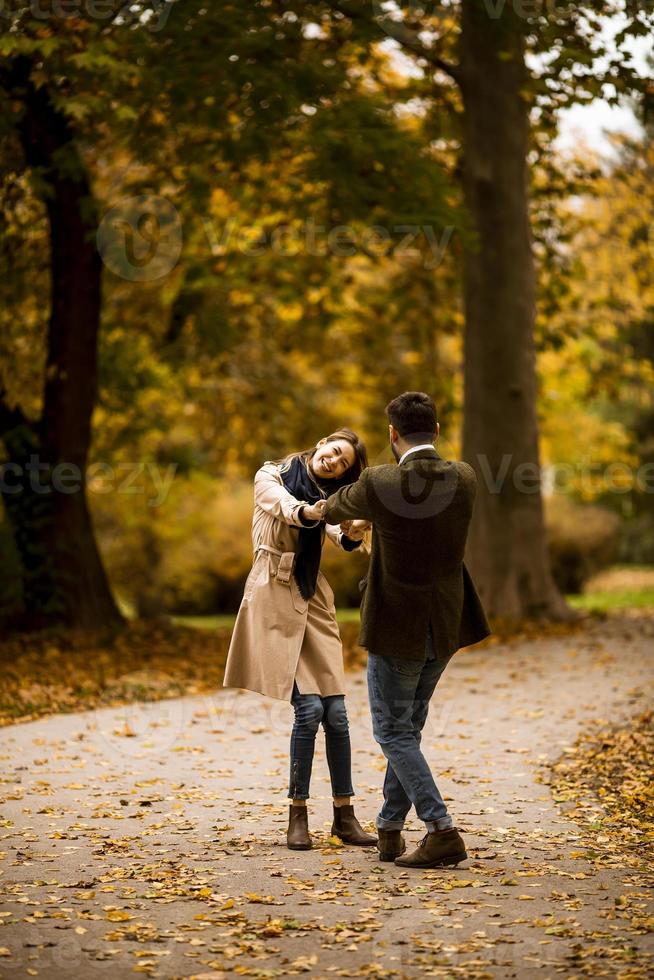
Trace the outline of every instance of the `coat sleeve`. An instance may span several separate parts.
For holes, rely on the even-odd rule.
[[[368,484],[368,469],[365,469],[357,482],[342,488],[328,498],[325,518],[327,522],[332,523],[357,519],[370,520],[372,515],[369,503]]]
[[[256,473],[254,483],[255,504],[276,518],[290,525],[300,527],[308,526],[300,520],[299,511],[301,506],[309,506],[308,502],[295,498],[282,484],[275,464],[265,463]]]

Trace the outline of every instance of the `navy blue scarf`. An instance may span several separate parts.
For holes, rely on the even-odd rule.
[[[303,599],[308,600],[315,594],[322,549],[322,535],[323,521],[313,527],[299,528],[294,567],[294,576]],[[287,471],[281,473],[284,486],[293,496],[312,505],[325,497],[308,473],[307,464],[302,457],[294,457]]]

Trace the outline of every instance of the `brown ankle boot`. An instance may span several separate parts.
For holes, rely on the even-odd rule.
[[[427,833],[417,848],[409,854],[395,859],[395,864],[400,867],[413,868],[430,868],[456,864],[467,859],[467,855],[464,842],[456,828],[450,828],[446,830]]]
[[[353,805],[333,806],[334,817],[331,832],[332,836],[336,836],[346,843],[361,846],[371,846],[377,843],[376,837],[366,833],[360,825],[354,813]]]
[[[289,821],[287,833],[287,845],[289,849],[300,850],[312,849],[312,841],[308,831],[308,815],[306,806],[289,804]]]
[[[389,862],[405,853],[406,849],[406,843],[404,838],[399,830],[390,830],[378,829],[378,842],[377,846],[379,853],[379,860]]]

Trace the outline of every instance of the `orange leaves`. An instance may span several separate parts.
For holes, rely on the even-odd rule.
[[[46,637],[41,634],[23,634],[4,639],[0,645],[0,726],[33,719],[48,714],[81,710],[107,705],[160,700],[184,693],[212,691],[221,686],[224,661],[229,640],[229,630],[212,633],[209,643],[207,633],[184,627],[136,620],[129,623],[125,630],[109,641],[99,633],[61,631]],[[129,740],[138,735],[133,725],[127,720],[111,733],[114,738]]]
[[[106,919],[113,922],[119,922],[131,920],[135,916],[123,910],[112,908],[107,911]]]

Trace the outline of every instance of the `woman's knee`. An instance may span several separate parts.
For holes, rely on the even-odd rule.
[[[303,695],[295,704],[295,725],[316,734],[324,715],[324,710],[321,698],[317,695]]]
[[[344,696],[339,695],[330,697],[325,699],[324,707],[323,726],[334,732],[345,733],[349,731],[349,725]]]

